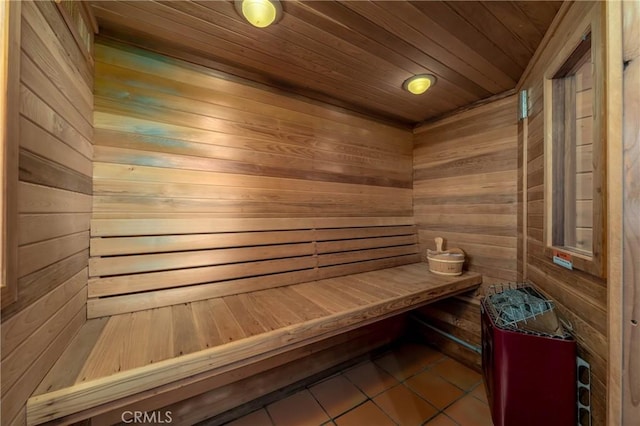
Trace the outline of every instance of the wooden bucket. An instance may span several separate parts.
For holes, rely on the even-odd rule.
[[[443,239],[439,237],[435,239],[437,251],[427,249],[427,258],[429,266],[429,270],[435,274],[451,276],[457,276],[462,274],[462,269],[465,259],[465,254],[462,249],[456,248],[444,251],[442,248]]]

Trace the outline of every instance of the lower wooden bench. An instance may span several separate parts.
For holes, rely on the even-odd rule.
[[[414,263],[395,267],[257,291],[92,319],[87,322],[27,403],[27,424],[39,424],[57,419],[76,421],[127,406],[139,400],[164,395],[162,406],[188,397],[182,390],[194,383],[203,383],[237,369],[407,311],[437,300],[477,288],[481,283],[481,275],[467,272],[458,277],[444,277],[430,273],[426,263]]]

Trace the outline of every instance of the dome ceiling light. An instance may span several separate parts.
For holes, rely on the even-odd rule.
[[[427,91],[430,87],[434,85],[436,81],[436,77],[430,74],[418,74],[404,81],[403,88],[409,92],[416,95],[422,94]]]
[[[282,6],[278,0],[235,0],[234,4],[237,11],[244,18],[252,25],[259,28],[264,28],[278,21],[282,14]]]

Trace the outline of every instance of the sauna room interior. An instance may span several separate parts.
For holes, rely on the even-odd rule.
[[[640,332],[637,325],[640,298],[640,2],[534,1],[281,1],[266,5],[270,26],[246,4],[232,1],[3,1],[0,12],[1,44],[2,195],[1,425],[74,424],[253,424],[286,424],[275,421],[273,405],[299,392],[316,396],[312,384],[336,377],[360,392],[349,372],[361,366],[366,380],[394,372],[380,360],[393,356],[400,370],[422,353],[434,354],[485,381],[472,388],[455,390],[493,414],[493,424],[512,426],[493,405],[483,361],[493,347],[483,336],[485,298],[499,289],[528,286],[548,300],[581,365],[557,370],[556,359],[542,356],[510,374],[573,376],[572,416],[579,425],[634,426],[640,418]],[[368,424],[413,424],[389,413],[377,397],[367,395],[358,403],[373,419]],[[444,404],[414,424],[492,424],[490,418],[462,421]],[[550,414],[545,398],[554,393],[553,381],[522,404],[524,412]],[[340,413],[333,415],[318,397],[328,424],[359,424]],[[396,389],[413,393],[412,382],[398,379]],[[463,257],[464,261],[437,262],[438,256]],[[462,275],[438,269],[463,265]],[[444,239],[443,252],[437,252],[436,238]]]

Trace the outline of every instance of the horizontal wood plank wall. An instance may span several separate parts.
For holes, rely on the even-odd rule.
[[[96,44],[94,197],[92,235],[97,237],[91,251],[90,273],[92,277],[149,270],[145,260],[175,259],[174,263],[154,267],[178,273],[189,268],[207,266],[216,253],[204,251],[200,239],[175,235],[193,233],[172,230],[161,225],[166,222],[189,224],[205,233],[209,222],[216,221],[215,232],[239,232],[233,227],[242,221],[271,223],[275,228],[248,229],[252,231],[311,230],[294,225],[305,218],[345,218],[334,226],[374,226],[359,218],[412,218],[412,135],[409,129],[390,126],[333,108],[290,96],[195,65],[106,40]],[[100,242],[109,243],[130,235],[151,235],[137,253],[160,253],[150,256],[99,251]],[[148,221],[159,225],[150,231],[128,230],[102,232],[102,223],[110,226],[118,221]],[[315,262],[315,249],[307,244],[301,247],[299,255]],[[147,283],[143,289],[119,289],[118,293],[160,290]],[[124,262],[129,255],[126,271],[119,272],[108,265]],[[187,282],[191,292],[208,280]],[[172,294],[167,284],[162,284],[165,300]],[[172,240],[172,253],[167,252],[165,240]],[[277,243],[279,232],[275,232],[268,244]],[[221,233],[202,237],[217,240]],[[219,243],[234,248],[233,240]],[[108,257],[114,254],[125,254],[113,260]],[[235,238],[233,234],[226,234],[227,240]],[[305,237],[300,242],[312,241]]]
[[[577,270],[569,271],[554,264],[544,253],[543,221],[544,203],[544,120],[543,77],[548,64],[563,50],[567,51],[567,37],[574,31],[579,31],[579,23],[589,23],[585,20],[591,12],[600,13],[601,3],[576,2],[571,4],[558,22],[552,26],[545,43],[541,48],[526,72],[520,86],[528,91],[530,107],[525,147],[527,162],[524,175],[527,197],[526,264],[527,278],[555,301],[559,311],[571,324],[579,345],[579,355],[591,364],[592,418],[594,425],[606,425],[607,341],[607,292],[606,281]]]
[[[426,323],[440,330],[451,334],[476,347],[481,347],[480,300],[468,294],[453,297],[430,304],[420,309],[419,314]],[[418,337],[435,346],[442,352],[475,370],[481,373],[481,358],[479,354],[417,321],[413,321],[410,330]]]
[[[394,216],[411,216],[411,134],[408,130],[395,128],[263,89],[229,80],[207,69],[132,48],[116,45],[96,44],[96,77],[94,218],[207,217]]]
[[[441,236],[446,240],[446,248],[460,247],[466,252],[468,269],[483,274],[484,283],[501,282],[516,279],[517,263],[516,247],[517,215],[516,181],[517,165],[517,127],[516,96],[511,96],[415,129],[414,164],[414,211],[422,249],[435,249],[434,237]]]
[[[54,2],[21,2],[22,16],[21,26],[20,103],[10,108],[20,108],[18,210],[18,301],[2,309],[2,382],[2,424],[25,424],[25,402],[84,322],[86,315],[89,239],[89,226],[91,207],[92,144],[93,70],[89,52],[83,54]]]
[[[515,281],[517,277],[517,127],[516,95],[507,97],[416,128],[414,134],[414,212],[422,252],[435,248],[434,238],[440,236],[446,240],[445,248],[460,247],[467,253],[466,268],[483,274],[484,286],[497,282]],[[464,299],[458,299],[454,302],[442,302],[421,309],[421,313],[434,325],[475,345],[480,343],[479,330],[467,327],[473,323],[479,324],[479,305]],[[438,339],[438,343],[447,353],[470,365],[478,367],[480,359],[478,354],[458,345],[446,344]],[[433,333],[424,329],[425,334],[431,338],[439,338]]]

